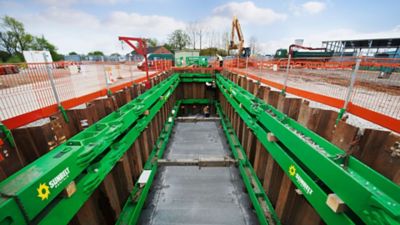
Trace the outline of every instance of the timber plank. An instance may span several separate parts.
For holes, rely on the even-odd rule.
[[[277,204],[278,197],[281,183],[284,173],[282,169],[280,167],[274,160],[271,155],[268,154],[267,157],[266,169],[265,170],[263,186],[266,193],[271,201],[272,204],[275,205]]]

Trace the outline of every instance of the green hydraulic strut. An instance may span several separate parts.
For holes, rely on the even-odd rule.
[[[77,183],[77,190],[71,197],[63,199],[56,204],[46,216],[42,217],[39,224],[48,225],[59,223],[62,221],[69,221],[78,211],[91,195],[94,191],[111,171],[114,166],[136,140],[144,129],[146,128],[168,99],[173,92],[169,92],[168,95],[164,95],[161,101],[159,101],[150,109],[148,114],[139,120],[135,126],[131,129],[128,132],[119,142],[115,143],[111,146],[111,151],[104,156],[100,161],[90,166],[85,176],[79,179]]]
[[[157,111],[173,92],[179,83],[179,74],[174,74],[159,84],[94,124],[43,156],[0,183],[0,221],[25,221],[17,224],[41,223],[41,217],[44,223],[67,223],[82,202],[84,196],[90,194],[102,179],[98,172],[111,170],[114,161],[123,153],[133,137],[137,134],[150,119],[153,112]],[[73,181],[77,183],[78,191],[68,199],[64,198],[60,201],[59,194]],[[93,163],[98,156],[103,156],[105,168],[97,163]],[[82,190],[86,194],[81,196]],[[146,115],[146,111],[151,114]],[[82,177],[82,173],[87,175]],[[83,198],[77,200],[79,196]]]
[[[312,194],[308,195],[305,195],[306,199],[313,205],[316,210],[321,216],[328,224],[356,224],[344,214],[336,214],[320,199],[327,199],[328,195],[322,189],[299,165],[287,152],[285,148],[272,142],[268,142],[266,137],[268,132],[264,130],[263,126],[259,125],[256,120],[252,119],[252,116],[242,107],[240,103],[231,98],[231,96],[225,88],[221,87],[221,91],[224,96],[230,104],[244,121],[246,125],[250,127],[254,134],[263,146],[267,149],[269,153],[296,185],[299,186],[299,182],[292,176],[290,176],[289,169],[284,168],[298,168],[296,172],[308,186],[312,190]]]
[[[204,83],[207,82],[211,82],[215,81],[215,76],[211,74],[205,73],[206,74],[198,73],[182,73],[181,75],[180,73],[181,82],[189,82],[187,83],[200,82]]]
[[[140,216],[142,209],[147,197],[155,175],[157,171],[157,159],[162,158],[172,132],[176,116],[177,116],[181,101],[177,101],[175,105],[171,111],[160,135],[149,157],[144,166],[143,170],[151,171],[149,177],[146,183],[143,187],[138,183],[136,183],[134,188],[131,193],[129,198],[124,207],[120,215],[116,224],[121,225],[136,224]]]
[[[181,102],[183,104],[198,104],[202,105],[209,104],[213,104],[214,102],[214,100],[210,99],[182,99]]]
[[[298,123],[256,97],[236,84],[221,75],[217,75],[217,84],[224,96],[240,115],[245,122],[282,168],[297,187],[303,192],[305,197],[327,223],[332,224],[350,224],[346,213],[336,213],[328,211],[325,203],[327,199],[320,191],[324,190],[329,193],[334,193],[341,198],[350,209],[366,224],[400,224],[400,187],[351,156],[347,156],[344,151]],[[276,136],[279,142],[268,142],[265,138],[268,132]],[[329,190],[316,187],[322,182]],[[293,164],[287,163],[287,157],[294,159]],[[283,153],[276,150],[280,147],[287,154],[285,158]],[[340,217],[342,222],[337,221]]]
[[[246,155],[245,151],[242,146],[231,124],[224,114],[219,102],[215,102],[218,114],[221,118],[221,123],[225,134],[235,159],[239,161],[239,170],[249,195],[251,201],[253,205],[257,215],[259,221],[261,225],[274,224],[278,225],[281,224],[279,219],[276,214],[274,209],[265,192],[263,186],[259,180]],[[266,207],[261,206],[265,205]]]

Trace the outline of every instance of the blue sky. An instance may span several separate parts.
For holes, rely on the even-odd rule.
[[[128,47],[121,48],[121,43],[117,41],[119,35],[129,36],[154,37],[161,42],[166,42],[169,33],[176,29],[186,29],[189,23],[195,22],[204,31],[203,40],[203,46],[214,45],[223,46],[223,36],[229,31],[232,16],[237,15],[241,23],[246,42],[253,36],[257,41],[257,47],[260,53],[271,53],[281,47],[286,47],[296,39],[300,38],[305,39],[305,45],[316,47],[320,46],[322,40],[364,38],[400,37],[400,1],[396,0],[365,1],[357,0],[291,0],[237,1],[207,0],[198,1],[178,0],[66,0],[38,0],[26,1],[18,0],[10,1],[0,0],[0,15],[10,15],[23,22],[30,33],[37,35],[42,34],[57,46],[62,53],[73,51],[84,53],[95,50],[101,50],[107,53],[118,52],[122,53],[128,51]]]

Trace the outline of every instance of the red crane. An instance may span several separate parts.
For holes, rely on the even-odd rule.
[[[147,48],[146,44],[145,39],[141,38],[129,37],[121,37],[120,35],[119,39],[120,41],[124,41],[126,43],[135,50],[136,53],[143,56],[145,61],[145,65],[144,68],[146,72],[146,76],[147,80],[145,84],[147,89],[151,88],[150,87],[150,82],[148,69],[147,52]],[[131,42],[137,42],[137,46],[133,43]]]

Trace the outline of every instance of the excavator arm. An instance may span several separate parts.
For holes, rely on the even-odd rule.
[[[237,17],[235,16],[232,21],[231,34],[230,42],[228,48],[228,50],[231,50],[238,49],[238,53],[241,54],[243,50],[244,40],[239,21]],[[235,32],[238,38],[238,43],[235,43]]]

